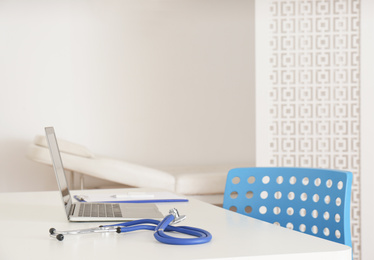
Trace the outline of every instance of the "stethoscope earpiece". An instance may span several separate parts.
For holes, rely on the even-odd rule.
[[[60,241],[62,241],[64,239],[64,235],[60,234],[57,234],[56,239]]]
[[[59,233],[57,234],[55,233],[57,233],[55,228],[50,228],[49,231],[51,237],[55,237],[57,240],[62,241],[64,239],[64,235]]]
[[[49,232],[51,235],[55,234],[56,229],[55,228],[51,228],[50,227]]]

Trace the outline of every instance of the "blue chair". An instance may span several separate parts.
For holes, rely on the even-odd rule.
[[[295,230],[340,243],[351,246],[350,217],[350,205],[352,178],[352,172],[325,169],[303,168],[260,168],[239,168],[230,170],[227,177],[224,198],[223,207],[232,211]]]

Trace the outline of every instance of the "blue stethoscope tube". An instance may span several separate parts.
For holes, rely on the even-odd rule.
[[[135,231],[140,230],[147,230],[154,231],[154,236],[156,240],[162,243],[174,245],[193,245],[207,243],[212,239],[212,235],[208,231],[198,228],[186,226],[175,226],[169,225],[174,223],[176,218],[175,214],[168,214],[164,219],[160,221],[151,219],[144,219],[127,222],[111,225],[105,225],[95,228],[78,230],[66,231],[57,231],[53,228],[50,229],[50,235],[58,240],[62,241],[64,239],[64,235],[71,234],[97,233],[106,232],[113,232],[122,233]],[[164,232],[175,232],[193,236],[193,238],[181,238],[170,236]]]

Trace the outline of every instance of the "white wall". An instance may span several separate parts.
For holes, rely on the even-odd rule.
[[[327,168],[347,170],[353,173],[351,209],[351,224],[353,259],[360,260],[364,250],[361,233],[366,226],[361,225],[361,208],[373,208],[361,199],[361,182],[369,172],[362,169],[362,159],[366,156],[370,157],[372,153],[366,154],[360,141],[367,142],[361,134],[365,124],[372,131],[372,109],[364,113],[360,103],[364,95],[371,91],[360,91],[373,87],[360,79],[364,77],[372,77],[372,66],[367,66],[366,75],[361,66],[361,59],[370,53],[366,51],[374,45],[365,41],[367,34],[372,34],[372,22],[368,24],[367,18],[372,19],[373,8],[364,10],[369,14],[364,21],[360,0],[350,0],[340,1],[258,0],[256,4],[256,112],[259,116],[256,121],[257,132],[256,136],[257,146],[256,166],[278,166]],[[363,41],[367,45],[365,53],[361,48]],[[362,23],[368,28],[363,31]],[[372,103],[372,98],[365,97]]]
[[[48,0],[0,0],[0,165],[0,191],[14,191],[55,189],[55,180],[50,167],[35,163],[25,158],[27,146],[36,134],[43,134],[44,126],[54,126],[58,137],[82,144],[96,153],[150,166],[240,164],[253,165],[255,160],[254,121],[254,1],[242,0],[113,0],[109,1],[87,0],[74,1]]]
[[[373,135],[374,129],[374,121],[373,116],[374,106],[373,102],[374,98],[374,79],[373,75],[374,59],[374,53],[373,49],[374,43],[373,29],[374,25],[373,13],[374,9],[374,2],[371,0],[361,0],[361,10],[362,22],[361,33],[362,37],[361,44],[361,102],[361,170],[361,217],[362,259],[367,260],[374,259],[374,249],[373,245],[374,233],[374,223],[373,192],[374,174],[373,155],[374,139]]]

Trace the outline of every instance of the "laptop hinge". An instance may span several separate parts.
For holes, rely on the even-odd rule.
[[[72,204],[72,205],[70,209],[69,216],[73,216],[75,210],[76,204]]]

